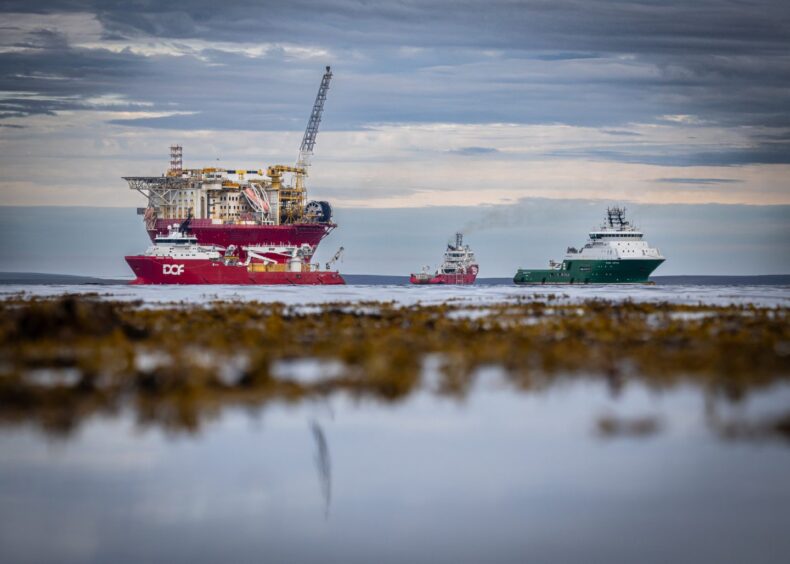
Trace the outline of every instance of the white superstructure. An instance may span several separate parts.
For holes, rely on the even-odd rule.
[[[477,273],[477,267],[475,255],[468,245],[463,245],[463,235],[460,233],[456,233],[455,240],[455,245],[449,243],[445,253],[443,262],[437,270],[437,274],[465,274],[473,269],[475,274]]]
[[[569,247],[564,257],[566,261],[575,260],[647,260],[664,259],[658,248],[650,247],[649,243],[643,239],[643,233],[625,219],[625,208],[613,207],[607,209],[607,216],[599,229],[590,232],[588,242],[580,249]],[[559,267],[562,265],[552,262],[551,267]]]
[[[167,235],[161,235],[156,237],[153,245],[146,250],[145,255],[155,257],[179,259],[211,259],[216,260],[221,257],[221,250],[225,250],[214,246],[203,246],[198,244],[197,238],[187,232],[186,228],[182,229],[176,224],[170,227]]]

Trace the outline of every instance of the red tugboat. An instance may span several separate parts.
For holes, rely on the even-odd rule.
[[[189,233],[189,219],[179,228],[175,225],[171,226],[167,234],[155,236],[155,243],[142,255],[124,257],[137,277],[131,284],[209,284],[264,285],[284,284],[295,285],[334,285],[345,284],[344,278],[336,271],[330,271],[331,260],[324,271],[319,270],[317,265],[311,265],[308,258],[312,253],[308,243],[301,246],[281,245],[248,246],[244,250],[245,258],[241,261],[239,249],[232,244],[226,248],[214,245],[200,245],[196,237]]]
[[[463,237],[462,233],[456,233],[455,244],[448,244],[444,257],[444,261],[433,275],[428,267],[424,267],[421,273],[412,273],[409,280],[413,284],[441,284],[470,285],[474,283],[479,270],[474,254],[468,246],[463,244]]]

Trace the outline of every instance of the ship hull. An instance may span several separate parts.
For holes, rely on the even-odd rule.
[[[420,276],[413,273],[410,277],[410,283],[417,285],[473,285],[476,279],[476,274],[472,273],[465,274],[441,274],[428,277]]]
[[[240,265],[226,265],[219,261],[207,259],[179,259],[139,255],[124,257],[137,277],[131,284],[140,285],[206,285],[215,284],[238,285],[342,285],[346,282],[338,272],[324,271],[304,271],[298,272],[284,271],[250,271],[247,267]]]
[[[331,223],[308,223],[281,225],[237,224],[215,224],[209,219],[191,219],[189,226],[190,233],[196,237],[199,244],[204,245],[216,245],[225,248],[231,245],[238,247],[251,246],[286,245],[298,247],[308,243],[314,250],[321,241],[336,226]],[[182,223],[184,219],[157,219],[152,229],[147,230],[149,236],[153,242],[157,235],[166,236],[170,226]]]
[[[661,259],[632,259],[610,260],[578,260],[564,261],[562,269],[519,269],[514,278],[514,283],[520,285],[543,284],[628,284],[649,283],[649,275],[665,261]]]

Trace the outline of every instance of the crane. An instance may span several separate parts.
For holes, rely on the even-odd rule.
[[[323,76],[301,144],[298,158],[295,166],[277,165],[267,168],[267,174],[271,179],[271,188],[278,192],[278,199],[280,212],[279,223],[293,223],[301,220],[304,214],[306,202],[306,193],[304,182],[313,152],[327,94],[332,76],[330,67],[326,65],[326,71]],[[283,182],[282,177],[283,173],[294,173],[294,184],[287,184]],[[326,214],[328,222],[331,211]]]
[[[327,262],[325,266],[325,270],[329,271],[333,265],[342,255],[344,251],[344,247],[342,246],[341,246],[332,258]]]
[[[310,159],[312,155],[323,111],[323,109],[332,76],[330,66],[326,66],[326,71],[323,76],[301,144],[298,159],[296,165],[297,168],[307,169],[310,165]]]

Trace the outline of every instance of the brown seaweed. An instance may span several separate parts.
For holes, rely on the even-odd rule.
[[[294,308],[279,304],[217,302],[206,305],[172,305],[156,309],[89,296],[54,299],[12,299],[0,303],[0,423],[33,423],[51,432],[68,434],[87,416],[131,407],[141,425],[160,425],[171,431],[195,431],[230,405],[259,409],[271,401],[294,402],[343,392],[361,400],[399,402],[422,387],[425,361],[436,359],[437,379],[432,392],[463,399],[481,369],[500,366],[513,390],[530,393],[569,378],[600,378],[614,393],[633,380],[657,390],[688,382],[712,395],[736,401],[761,388],[787,381],[790,374],[790,333],[787,308],[658,304],[593,300],[574,305],[551,299],[471,307],[463,304],[403,307],[388,303],[341,303]],[[308,381],[271,375],[274,364],[307,358],[341,367]]]

